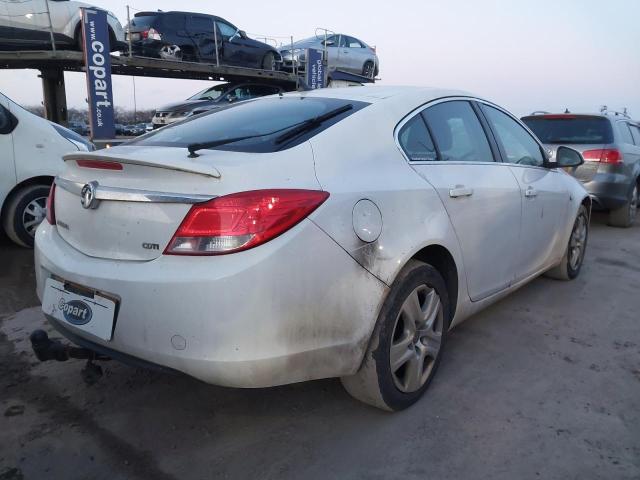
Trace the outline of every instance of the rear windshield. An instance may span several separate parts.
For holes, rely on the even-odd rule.
[[[157,16],[153,15],[148,16],[147,15],[143,16],[136,16],[131,20],[131,24],[133,27],[144,28],[149,27],[153,27],[156,21]]]
[[[537,116],[533,117],[526,117],[521,120],[535,133],[542,143],[551,144],[555,143],[568,144],[606,144],[613,143],[613,134],[610,122],[606,118],[594,116]]]
[[[285,97],[264,98],[242,102],[196,116],[186,120],[160,129],[127,143],[133,145],[186,147],[190,145],[248,136],[253,138],[215,147],[220,150],[251,152],[272,152],[293,147],[311,138],[320,132],[367,106],[369,103],[340,99],[313,97]],[[313,124],[310,129],[283,141],[281,135],[311,119],[342,108],[346,110],[318,124]]]

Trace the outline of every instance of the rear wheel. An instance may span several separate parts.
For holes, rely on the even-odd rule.
[[[19,245],[29,248],[33,247],[35,232],[38,226],[46,218],[46,202],[49,192],[50,187],[46,185],[30,185],[19,190],[11,196],[6,206],[3,218],[3,226],[6,233],[10,239]]]
[[[628,228],[634,223],[637,215],[639,196],[638,185],[636,184],[633,189],[631,197],[625,205],[609,212],[609,225],[616,227]]]
[[[275,56],[273,52],[269,52],[263,57],[262,64],[262,69],[272,71],[276,70],[276,65]]]
[[[545,273],[546,276],[561,280],[571,280],[577,277],[581,269],[585,255],[588,237],[589,220],[588,211],[586,207],[582,205],[578,212],[566,250],[559,265]]]
[[[363,67],[362,74],[363,76],[369,78],[373,78],[374,76],[375,67],[373,62],[371,61],[366,61]]]
[[[427,264],[412,260],[403,270],[393,285],[381,311],[361,367],[355,375],[340,378],[344,387],[355,398],[373,406],[390,411],[402,410],[416,402],[426,390],[438,367],[449,324],[450,307],[448,295],[443,278],[435,268]]]
[[[179,61],[183,61],[183,53],[180,47],[176,45],[164,45],[159,51],[160,58],[168,60]]]

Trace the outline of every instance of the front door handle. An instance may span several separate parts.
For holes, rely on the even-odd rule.
[[[466,187],[462,185],[456,185],[456,186],[450,189],[449,191],[449,195],[451,198],[466,197],[473,195],[473,189]]]
[[[537,191],[532,187],[528,187],[525,191],[524,195],[526,196],[524,197],[532,198],[537,196]]]

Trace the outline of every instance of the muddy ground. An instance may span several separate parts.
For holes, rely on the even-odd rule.
[[[262,390],[236,390],[207,385],[186,377],[153,373],[110,362],[104,364],[105,376],[91,387],[81,381],[82,361],[38,363],[28,347],[27,334],[44,324],[34,291],[32,252],[12,246],[5,238],[0,241],[0,479],[150,479],[261,478],[278,479],[375,478],[570,479],[640,479],[640,225],[628,230],[608,228],[602,216],[595,215],[585,267],[578,280],[566,283],[540,278],[453,331],[440,370],[426,396],[411,409],[393,415],[357,403],[343,391],[338,380],[331,379]]]

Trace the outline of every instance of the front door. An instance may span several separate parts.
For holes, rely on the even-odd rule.
[[[518,184],[508,166],[495,161],[495,154],[477,115],[469,102],[465,100],[449,100],[428,107],[404,126],[399,135],[401,143],[408,143],[418,156],[408,152],[413,168],[437,190],[451,220],[461,248],[469,295],[472,301],[480,300],[508,287],[514,279],[513,274],[518,252],[518,241],[521,219],[521,202]]]
[[[516,267],[516,279],[519,280],[540,272],[554,260],[553,254],[559,250],[564,231],[560,226],[565,223],[570,197],[562,177],[563,172],[543,167],[544,159],[542,147],[523,126],[508,114],[489,105],[482,104],[482,109],[496,137],[504,162],[509,165],[519,184],[522,198],[522,230],[520,236],[520,250]]]

